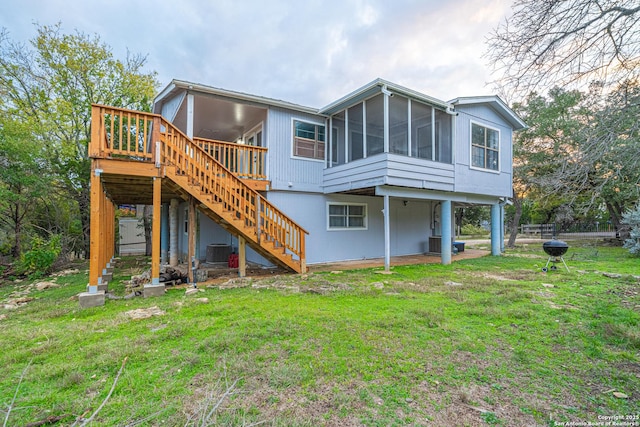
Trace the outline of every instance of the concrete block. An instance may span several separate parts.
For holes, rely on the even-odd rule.
[[[105,291],[99,291],[95,293],[84,292],[79,294],[78,297],[79,303],[81,308],[87,308],[91,307],[104,306],[105,302]]]
[[[106,272],[108,273],[104,273],[103,272],[102,279],[104,282],[108,282],[112,280],[113,279],[113,275],[114,274]]]
[[[160,296],[164,295],[165,291],[165,285],[163,284],[156,285],[152,284],[145,284],[143,288],[143,295],[145,298],[149,297]]]

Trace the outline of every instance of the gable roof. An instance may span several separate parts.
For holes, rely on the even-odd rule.
[[[528,127],[526,123],[510,108],[497,96],[492,95],[488,96],[460,97],[450,101],[449,102],[455,106],[460,105],[486,105],[494,109],[499,114],[512,126],[513,130],[520,130]]]
[[[373,81],[320,109],[319,113],[325,115],[331,115],[341,110],[349,107],[379,93],[389,92],[394,93],[443,109],[451,109],[453,105],[413,90],[380,78],[378,78]]]
[[[174,79],[167,87],[158,94],[154,100],[155,109],[158,109],[157,105],[166,98],[170,98],[174,94],[180,92],[189,90],[211,95],[237,100],[241,100],[256,104],[286,108],[306,113],[318,114],[318,109],[276,99],[239,92],[191,82]],[[153,111],[157,113],[160,111]]]
[[[516,130],[527,128],[526,123],[497,96],[493,95],[487,96],[459,97],[447,102],[435,98],[383,79],[378,78],[320,109],[305,106],[281,100],[189,82],[175,79],[157,95],[154,101],[154,112],[159,113],[161,102],[175,94],[189,90],[235,100],[241,100],[259,105],[280,107],[306,113],[329,116],[377,94],[389,92],[398,94],[447,111],[453,113],[453,108],[458,105],[486,105],[493,109],[499,114]]]

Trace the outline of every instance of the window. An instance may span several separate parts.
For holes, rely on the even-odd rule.
[[[389,141],[390,145],[389,149],[391,153],[403,155],[408,155],[408,123],[409,119],[408,114],[408,99],[397,95],[395,95],[389,99]]]
[[[294,120],[294,128],[293,155],[297,157],[301,157],[320,160],[324,160],[325,156],[325,126],[311,123]]]
[[[366,101],[366,129],[367,141],[366,145],[367,151],[367,156],[371,156],[380,153],[384,153],[384,95],[378,95],[372,98],[371,98]]]
[[[349,138],[348,142],[349,150],[349,156],[348,160],[351,161],[363,158],[364,154],[363,146],[364,142],[363,137],[363,104],[360,103],[348,109],[348,122]]]
[[[340,230],[341,229],[367,229],[367,219],[366,215],[367,211],[367,204],[354,204],[330,203],[328,206],[328,229]]]
[[[480,168],[499,171],[499,130],[489,128],[473,123],[471,123],[471,131],[472,167]]]

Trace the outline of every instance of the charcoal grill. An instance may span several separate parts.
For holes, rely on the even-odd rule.
[[[546,264],[542,269],[543,272],[547,272],[549,270],[556,270],[557,268],[555,264],[561,262],[565,267],[568,272],[569,272],[568,266],[564,260],[563,256],[569,248],[568,244],[565,242],[554,238],[554,239],[543,243],[543,249],[549,256],[548,260]],[[551,264],[551,267],[548,266]]]

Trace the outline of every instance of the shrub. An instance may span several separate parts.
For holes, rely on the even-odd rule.
[[[487,235],[488,233],[483,227],[477,226],[471,224],[467,224],[462,226],[461,233],[464,235],[478,236],[483,235]]]
[[[626,212],[623,216],[622,223],[628,225],[630,229],[630,237],[624,241],[624,248],[629,249],[630,254],[640,257],[640,202],[634,209]]]
[[[53,265],[60,254],[61,250],[61,237],[58,235],[54,235],[47,241],[39,237],[34,237],[31,243],[31,249],[23,253],[17,266],[17,272],[22,275],[27,275],[33,278],[38,278],[50,272]]]

